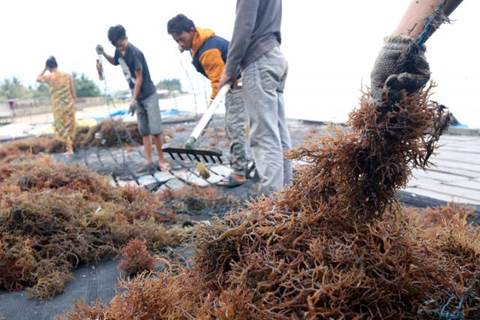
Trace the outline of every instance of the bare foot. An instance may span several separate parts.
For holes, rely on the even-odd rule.
[[[73,146],[69,145],[68,145],[66,149],[66,150],[65,154],[68,155],[73,155],[74,153],[74,151]]]
[[[171,168],[168,162],[162,161],[164,162],[160,161],[159,160],[158,166],[161,172],[162,171],[169,171]]]

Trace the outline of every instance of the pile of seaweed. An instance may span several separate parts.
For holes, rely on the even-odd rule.
[[[142,144],[142,138],[138,131],[137,123],[125,123],[120,120],[106,120],[93,127],[78,127],[76,132],[74,145],[76,150],[92,147],[117,147],[123,145],[137,145]],[[66,152],[66,146],[64,142],[53,136],[44,136],[33,138],[26,138],[17,140],[2,144],[0,148],[0,159],[12,155],[17,155],[23,153],[38,154],[43,153],[50,154]]]
[[[42,153],[46,153],[50,154],[61,153],[66,152],[66,144],[62,141],[50,136],[44,136],[46,137],[31,138],[27,138],[16,140],[9,142],[1,144],[0,149],[0,159],[11,157],[16,157],[22,154],[30,154],[34,155]]]
[[[160,199],[164,200],[165,207],[176,213],[178,215],[180,214],[192,216],[200,216],[206,214],[216,216],[222,216],[233,210],[237,210],[242,207],[243,203],[244,202],[231,196],[227,196],[220,194],[216,188],[212,187],[189,186],[187,187],[175,190],[170,189],[164,190],[160,195]]]
[[[133,239],[128,242],[121,250],[121,259],[119,265],[119,269],[125,277],[131,277],[135,276],[144,272],[152,272],[155,268],[155,259],[149,251],[145,240]]]
[[[77,129],[75,144],[76,148],[88,148],[93,146],[98,147],[117,147],[120,145],[135,145],[142,144],[142,138],[139,133],[137,123],[125,123],[120,120],[105,120],[97,125],[89,128],[85,127]]]
[[[149,193],[143,189],[130,187],[122,188],[113,188],[107,179],[92,172],[82,166],[70,166],[54,163],[50,158],[24,155],[23,157],[11,157],[0,162],[0,290],[19,290],[27,288],[34,297],[49,298],[63,291],[64,285],[71,277],[71,271],[81,264],[88,264],[115,257],[121,248],[132,239],[139,239],[146,242],[150,250],[158,252],[165,246],[176,246],[184,239],[183,230],[172,227],[176,220],[175,212],[164,205],[164,201],[171,200],[165,195]]]
[[[64,284],[71,279],[71,271],[81,264],[89,264],[117,256],[121,248],[133,239],[145,242],[149,250],[158,254],[167,246],[176,246],[186,241],[188,232],[177,226],[182,220],[177,219],[177,213],[194,216],[202,210],[218,211],[225,206],[235,204],[232,200],[221,195],[211,188],[188,187],[175,191],[169,191],[153,194],[142,188],[132,187],[114,188],[109,180],[81,166],[74,166],[55,163],[51,158],[36,156],[27,153],[20,156],[10,156],[1,160],[0,166],[0,290],[19,290],[27,288],[34,297],[49,298],[63,291]]]
[[[446,116],[442,107],[430,101],[429,89],[414,95],[404,95],[387,110],[378,110],[368,94],[362,96],[360,108],[350,115],[351,131],[322,138],[318,142],[291,152],[290,157],[307,161],[308,165],[301,167],[292,186],[276,197],[259,199],[246,209],[199,231],[197,235],[198,247],[192,268],[142,276],[131,282],[122,282],[122,290],[109,305],[79,303],[65,317],[69,319],[474,319],[480,318],[480,229],[467,223],[469,209],[452,206],[430,211],[426,214],[403,209],[395,196],[397,190],[406,184],[412,168],[424,168],[446,123]]]

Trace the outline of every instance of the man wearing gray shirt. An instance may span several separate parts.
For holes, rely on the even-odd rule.
[[[292,169],[290,161],[284,159],[284,152],[292,147],[285,117],[285,109],[283,95],[287,73],[288,65],[280,49],[281,35],[282,0],[237,0],[236,18],[233,36],[231,41],[225,70],[220,82],[219,87],[234,81],[238,69],[242,70],[243,95],[251,126],[250,137],[251,148],[260,178],[262,192],[267,193],[279,191],[285,186],[291,183],[292,177]]]

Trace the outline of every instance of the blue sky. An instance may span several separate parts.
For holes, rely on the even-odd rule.
[[[52,54],[56,56],[62,70],[88,74],[92,78],[96,78],[94,45],[100,43],[113,52],[105,35],[109,26],[120,23],[126,27],[131,42],[145,52],[154,82],[167,78],[181,78],[185,85],[189,86],[188,76],[193,79],[193,87],[198,93],[208,91],[208,85],[190,66],[188,54],[179,55],[176,45],[166,33],[166,22],[177,13],[184,13],[196,21],[197,25],[213,28],[219,35],[229,38],[232,32],[235,9],[235,0],[127,1],[123,0],[81,1],[41,0],[17,0],[3,2],[0,23],[2,49],[0,64],[0,79],[16,75],[26,84],[33,84],[36,76],[42,69],[46,57]],[[333,121],[344,121],[357,103],[361,88],[369,83],[369,73],[384,36],[388,35],[395,27],[410,0],[337,0],[333,1],[285,0],[283,26],[284,40],[283,49],[290,63],[290,72],[286,90],[287,112],[288,117]],[[465,1],[452,17],[456,21],[451,25],[445,25],[428,43],[428,56],[433,74],[432,78],[438,85],[433,98],[450,107],[460,120],[474,127],[480,127],[480,47],[478,40],[480,1]],[[126,89],[126,84],[119,68],[105,67],[111,90]]]

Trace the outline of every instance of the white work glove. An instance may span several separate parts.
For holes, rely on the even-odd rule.
[[[382,100],[382,94],[384,89],[388,89],[390,95],[394,97],[399,97],[401,91],[404,90],[410,94],[414,93],[423,88],[430,79],[430,74],[429,65],[425,56],[425,46],[418,46],[413,38],[405,36],[394,36],[385,39],[385,43],[377,58],[373,69],[371,73],[371,85],[372,95],[375,100],[379,102]]]

